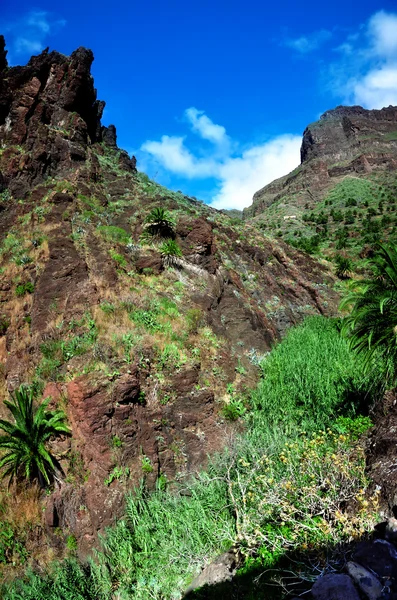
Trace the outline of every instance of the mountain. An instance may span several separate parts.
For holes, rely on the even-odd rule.
[[[32,384],[42,398],[51,397],[51,406],[65,408],[73,435],[52,444],[64,472],[52,493],[29,500],[34,506],[21,524],[31,556],[38,556],[47,542],[60,557],[69,538],[75,539],[79,555],[85,555],[96,542],[96,534],[122,514],[124,493],[143,478],[150,488],[158,480],[172,481],[205,465],[208,454],[221,449],[248,401],[248,393],[259,377],[258,361],[289,328],[308,314],[335,314],[338,297],[333,289],[334,277],[324,265],[279,240],[263,235],[262,231],[181,194],[165,189],[137,171],[136,160],[118,147],[115,126],[102,126],[101,119],[105,103],[98,100],[90,70],[94,54],[82,47],[68,56],[46,50],[23,66],[8,67],[4,39],[0,37],[0,332],[1,392],[3,400],[22,384]],[[21,510],[4,492],[1,498],[16,519]],[[6,407],[1,403],[0,417],[8,417]]]
[[[358,256],[366,243],[371,244],[381,235],[394,238],[394,222],[397,162],[397,107],[390,106],[379,110],[367,110],[358,106],[348,107],[340,106],[323,114],[318,121],[308,126],[304,131],[301,149],[301,164],[294,171],[259,190],[254,196],[252,205],[244,211],[244,218],[259,225],[266,231],[277,232],[277,236],[306,250],[320,247],[326,256],[332,255],[334,249],[350,248],[352,256]]]

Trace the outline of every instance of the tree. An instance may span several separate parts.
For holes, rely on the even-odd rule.
[[[335,266],[335,273],[339,279],[346,279],[350,278],[351,273],[352,269],[352,263],[350,259],[346,256],[340,254],[336,254],[334,258]]]
[[[48,442],[51,437],[71,433],[66,424],[66,417],[62,410],[46,410],[50,399],[45,400],[36,408],[34,404],[34,395],[32,389],[26,386],[20,386],[19,390],[13,392],[11,401],[4,400],[4,403],[13,415],[14,422],[0,419],[0,429],[4,432],[0,437],[0,450],[6,451],[0,459],[0,469],[3,469],[2,477],[9,477],[9,486],[14,479],[26,479],[30,482],[37,478],[42,487],[50,482],[59,464],[48,448]]]
[[[397,248],[393,245],[379,244],[379,248],[370,262],[374,274],[362,284],[360,288],[348,296],[341,304],[341,308],[351,306],[351,314],[344,319],[342,331],[349,339],[351,348],[364,356],[366,369],[370,366],[377,357],[382,358],[385,362],[385,375],[388,383],[394,383],[396,379],[397,343]]]
[[[155,207],[145,219],[145,233],[153,237],[174,238],[175,234],[174,229],[175,225],[175,221],[167,210],[161,207]]]
[[[181,249],[175,240],[169,239],[162,243],[160,247],[160,251],[163,259],[166,266],[171,266],[177,263],[177,259],[182,257],[182,253]]]

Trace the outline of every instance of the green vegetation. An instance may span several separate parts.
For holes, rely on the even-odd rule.
[[[167,240],[161,244],[159,249],[163,257],[180,257],[182,256],[182,252],[179,246],[175,241],[176,240],[169,239],[171,240]]]
[[[350,340],[351,348],[360,354],[364,356],[366,369],[373,368],[379,369],[379,356],[383,359],[382,364],[386,366],[385,376],[390,384],[396,381],[397,342],[397,250],[395,246],[387,245],[380,245],[378,251],[370,262],[373,272],[370,278],[360,283],[357,290],[350,294],[342,304],[351,308],[351,313],[344,321],[344,330]]]
[[[350,277],[352,270],[352,263],[351,259],[347,257],[340,254],[336,254],[334,258],[335,266],[335,272],[338,278],[343,279],[347,279]]]
[[[34,284],[29,281],[24,283],[16,285],[15,292],[16,296],[19,297],[26,295],[27,293],[32,294],[34,291]]]
[[[95,559],[82,566],[71,557],[40,575],[29,572],[26,577],[4,587],[3,600],[63,599],[108,600],[115,594],[120,598],[148,599],[173,599],[208,560],[234,545],[244,562],[243,569],[276,567],[281,557],[292,551],[311,551],[359,536],[373,526],[377,509],[378,496],[365,497],[368,482],[365,473],[365,459],[360,436],[371,426],[369,419],[359,414],[360,405],[367,405],[376,399],[382,387],[380,379],[364,375],[362,364],[349,349],[348,343],[339,333],[338,321],[310,317],[303,325],[292,330],[262,363],[263,378],[244,410],[245,433],[203,472],[189,481],[175,483],[172,492],[159,483],[157,491],[148,493],[143,484],[127,499],[125,518],[107,531]],[[142,472],[147,474],[153,468],[146,456],[142,456]],[[348,511],[351,501],[360,506],[356,516]],[[113,478],[124,476],[118,471]]]
[[[297,248],[311,254],[315,254],[333,261],[336,251],[343,250],[346,258],[354,260],[356,273],[364,272],[366,268],[364,256],[369,247],[374,248],[381,241],[397,242],[396,215],[395,211],[397,182],[395,172],[370,173],[365,177],[346,176],[329,190],[325,197],[320,199],[298,192],[281,198],[268,207],[258,221],[258,227],[275,232],[286,241]],[[295,218],[284,218],[294,212]],[[342,273],[341,279],[348,278]]]
[[[77,321],[73,319],[68,325],[67,331],[63,321],[59,326],[54,338],[47,341],[40,345],[40,350],[43,357],[36,369],[36,381],[57,380],[59,373],[60,367],[74,357],[83,355],[92,350],[97,340],[98,334],[95,322],[91,317],[89,313],[85,313],[81,319]],[[81,332],[77,334],[73,333],[77,328]]]
[[[147,216],[145,220],[146,227],[144,231],[145,236],[156,238],[175,238],[174,228],[175,226],[175,221],[169,212],[162,207],[155,207]]]
[[[6,400],[3,402],[13,415],[14,421],[0,420],[0,429],[4,432],[0,437],[0,448],[5,452],[0,459],[0,469],[3,469],[2,477],[9,477],[9,484],[15,479],[25,479],[29,481],[38,479],[41,486],[50,484],[50,480],[59,466],[57,461],[48,448],[48,442],[51,437],[70,432],[65,422],[65,414],[61,411],[46,411],[49,400],[42,402],[38,408],[34,408],[34,395],[32,389],[22,386],[13,394],[11,402]]]
[[[123,229],[119,227],[113,226],[98,226],[98,230],[103,236],[107,241],[119,243],[124,244],[128,244],[130,240],[129,234]]]

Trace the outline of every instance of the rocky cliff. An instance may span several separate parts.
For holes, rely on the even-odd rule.
[[[378,110],[367,110],[358,106],[348,107],[340,106],[324,113],[317,122],[311,124],[304,130],[301,151],[301,165],[291,173],[275,181],[258,191],[254,196],[252,206],[245,210],[246,218],[258,216],[273,204],[281,202],[290,205],[292,209],[302,209],[307,203],[311,209],[339,182],[345,177],[358,177],[369,178],[383,172],[395,171],[397,167],[397,107],[389,107]]]
[[[68,57],[48,50],[30,60],[26,66],[8,68],[3,37],[0,43],[0,317],[0,389],[3,400],[22,383],[32,383],[56,406],[65,407],[73,435],[57,443],[54,449],[63,467],[61,482],[50,496],[38,499],[45,519],[32,525],[39,547],[45,536],[60,552],[68,535],[75,536],[82,555],[94,545],[97,533],[121,514],[123,493],[143,477],[150,487],[159,477],[171,481],[205,464],[207,454],[221,448],[245,404],[244,396],[258,378],[258,360],[288,328],[308,314],[333,314],[337,301],[332,277],[323,265],[283,243],[263,236],[257,229],[156,184],[136,170],[135,160],[117,147],[115,127],[100,124],[104,103],[98,100],[90,71],[93,53],[81,47]],[[159,240],[147,240],[145,219],[154,207],[165,207],[175,222],[173,236],[179,250],[171,259]],[[4,405],[0,406],[1,417],[7,415]]]

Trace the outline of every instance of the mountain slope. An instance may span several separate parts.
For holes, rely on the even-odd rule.
[[[340,106],[323,114],[320,120],[308,126],[303,135],[301,150],[301,165],[291,173],[269,184],[255,194],[252,206],[245,210],[244,215],[247,220],[252,219],[266,231],[277,232],[277,236],[305,250],[320,246],[327,257],[336,250],[350,247],[352,256],[356,256],[362,251],[364,243],[371,244],[382,235],[394,239],[394,233],[397,157],[397,107],[390,107],[379,110],[366,110],[358,106],[350,107]]]
[[[171,480],[204,465],[208,454],[221,448],[233,427],[231,421],[249,407],[245,396],[259,377],[258,360],[285,331],[308,314],[331,314],[336,311],[337,295],[332,289],[333,279],[325,266],[285,244],[264,236],[258,229],[158,185],[136,170],[136,161],[117,147],[115,127],[100,124],[104,103],[97,100],[90,69],[94,55],[82,47],[68,56],[45,51],[24,66],[8,68],[3,38],[0,45],[0,209],[1,393],[3,399],[22,383],[33,383],[41,394],[66,409],[73,436],[53,444],[64,471],[63,483],[49,496],[37,500],[44,516],[35,539],[39,546],[44,535],[61,552],[68,534],[76,537],[80,554],[90,551],[98,532],[122,513],[124,492],[143,477],[151,487],[159,477]],[[168,236],[150,237],[147,223],[153,208],[165,208],[173,223]],[[174,246],[165,243],[167,237],[173,238]]]

